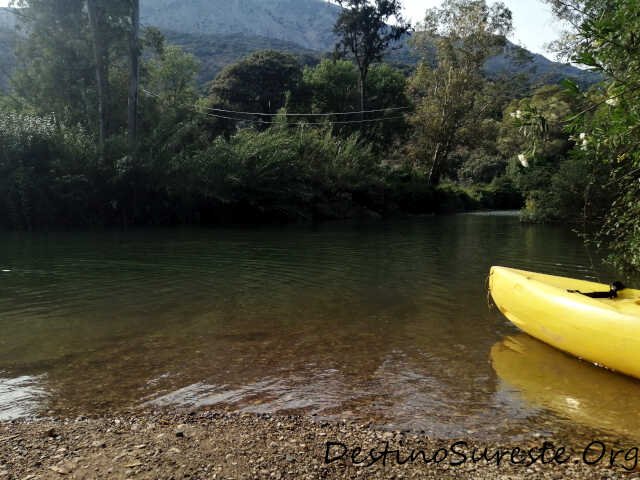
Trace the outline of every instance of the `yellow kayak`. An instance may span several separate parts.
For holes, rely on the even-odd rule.
[[[640,382],[630,377],[612,374],[606,370],[581,361],[547,345],[523,333],[510,336],[495,344],[491,350],[491,363],[496,373],[501,380],[501,388],[510,394],[516,396],[534,407],[543,407],[575,423],[636,439],[640,437],[640,416],[635,412],[640,412]]]
[[[608,291],[610,286],[592,282],[536,273],[503,267],[491,267],[489,288],[493,299],[498,308],[509,320],[526,333],[548,344],[585,360],[640,379],[640,290],[622,289],[614,299],[595,299],[568,290],[578,290],[582,292]]]

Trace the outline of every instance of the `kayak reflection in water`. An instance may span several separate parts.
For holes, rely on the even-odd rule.
[[[507,337],[493,346],[491,350],[491,361],[493,368],[503,384],[503,389],[523,400],[531,407],[544,408],[575,423],[635,439],[640,439],[640,381],[602,369],[568,355],[541,342],[523,333]]]

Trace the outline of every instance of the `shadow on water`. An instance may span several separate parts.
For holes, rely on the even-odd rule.
[[[556,416],[553,410],[542,412],[500,393],[499,381],[488,357],[493,345],[516,330],[486,305],[485,279],[490,266],[496,264],[590,279],[600,275],[600,267],[593,268],[579,239],[563,228],[521,225],[516,217],[500,215],[458,215],[366,224],[337,223],[313,227],[243,228],[199,230],[145,230],[120,233],[0,234],[0,276],[0,386],[27,377],[37,392],[18,386],[0,387],[0,412],[86,414],[136,407],[145,403],[206,406],[246,411],[299,411],[322,418],[351,418],[369,420],[384,428],[408,428],[440,435],[517,436],[536,430],[541,415]]]

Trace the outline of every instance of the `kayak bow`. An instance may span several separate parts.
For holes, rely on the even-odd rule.
[[[584,292],[610,289],[608,285],[586,281],[494,266],[491,270],[489,281],[490,293],[498,309],[515,325],[528,334],[548,344],[585,360],[640,379],[640,290],[626,289],[619,292],[617,298],[591,298],[574,291]]]

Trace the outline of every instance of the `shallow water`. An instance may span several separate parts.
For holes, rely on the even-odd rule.
[[[576,235],[561,227],[521,225],[515,216],[501,214],[434,217],[370,224],[327,224],[317,227],[150,230],[113,233],[0,234],[0,419],[42,414],[95,414],[133,408],[144,404],[202,406],[254,412],[293,412],[310,414],[320,419],[355,418],[384,428],[422,430],[443,437],[468,436],[517,440],[575,430],[588,437],[603,432],[628,438],[639,437],[640,382],[600,370],[523,336],[487,304],[485,281],[490,266],[496,264],[607,282],[612,278],[589,255]]]

